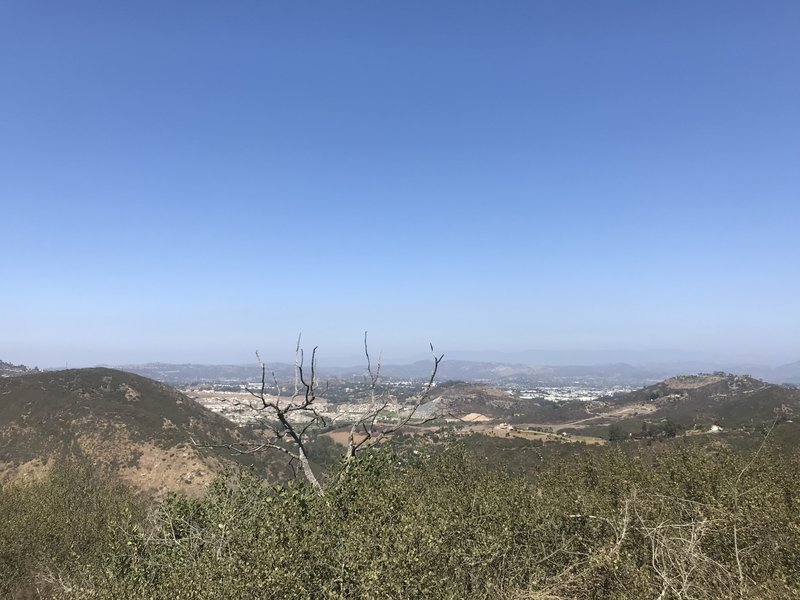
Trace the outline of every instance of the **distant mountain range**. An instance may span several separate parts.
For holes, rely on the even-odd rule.
[[[721,364],[704,362],[652,363],[635,365],[623,362],[606,364],[568,365],[542,365],[500,362],[484,362],[445,358],[437,375],[437,380],[481,381],[500,385],[514,383],[522,385],[617,385],[644,386],[670,377],[689,373],[714,372],[745,374],[773,383],[784,384],[800,384],[800,361],[775,368],[749,364]],[[150,363],[139,365],[125,365],[118,368],[174,385],[215,382],[240,383],[258,381],[262,375],[258,365],[215,365]],[[383,376],[395,379],[425,379],[431,375],[432,361],[419,361],[403,365],[383,365],[381,369]],[[319,376],[325,378],[349,378],[366,376],[366,366],[344,367],[321,366],[318,370]],[[294,366],[286,363],[272,363],[267,365],[269,379],[273,373],[280,379],[291,379],[294,375]]]
[[[125,371],[133,373],[171,385],[182,386],[197,383],[219,382],[224,383],[242,383],[259,381],[261,377],[261,370],[257,364],[245,365],[215,365],[193,364],[148,363],[144,364],[124,365],[112,367]],[[286,364],[269,364],[268,376],[274,371],[276,376],[280,378],[287,378],[293,375],[293,366]]]
[[[771,383],[800,385],[800,360],[773,368],[753,363],[718,362],[708,359],[701,359],[666,362],[625,361],[597,363],[591,359],[600,357],[599,353],[585,352],[585,364],[568,364],[522,361],[523,358],[559,358],[558,353],[539,351],[517,353],[491,353],[498,356],[516,360],[471,360],[460,357],[487,353],[455,352],[445,356],[437,375],[438,381],[455,380],[498,384],[539,385],[614,385],[645,386],[670,377],[683,374],[721,372],[752,376]],[[215,382],[236,384],[261,380],[261,371],[258,364],[239,365],[146,363],[110,367],[134,373],[176,386]],[[431,374],[432,360],[422,360],[406,364],[383,364],[381,371],[384,376],[393,379],[427,379]],[[324,379],[366,377],[366,365],[343,367],[320,365],[317,374]],[[267,375],[271,380],[273,372],[280,381],[294,378],[294,366],[287,363],[267,363]],[[12,376],[39,370],[21,365],[0,361],[0,376]],[[653,352],[639,358],[654,358]]]
[[[789,364],[783,365],[774,369],[768,374],[763,375],[762,378],[769,381],[783,383],[800,384],[800,360]]]

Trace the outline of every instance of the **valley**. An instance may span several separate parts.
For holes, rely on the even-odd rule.
[[[686,506],[702,507],[722,524],[723,547],[704,550],[716,563],[714,574],[735,590],[735,566],[726,550],[740,538],[730,538],[732,522],[766,558],[748,558],[749,589],[764,597],[782,597],[760,573],[793,573],[791,540],[772,530],[790,531],[800,509],[794,469],[800,437],[800,390],[723,372],[675,376],[645,386],[580,384],[573,380],[563,387],[438,380],[429,386],[418,379],[333,378],[313,389],[300,387],[295,395],[291,377],[277,378],[271,386],[226,379],[174,387],[136,374],[107,368],[42,371],[18,368],[0,379],[0,504],[18,525],[0,531],[1,544],[18,574],[0,581],[0,592],[46,586],[55,597],[69,598],[73,588],[46,582],[38,568],[25,567],[26,543],[15,532],[37,537],[41,556],[68,566],[60,548],[79,536],[81,573],[63,565],[64,573],[108,597],[139,597],[137,589],[177,590],[186,580],[150,573],[179,573],[186,553],[206,579],[195,589],[216,590],[215,569],[226,568],[246,590],[249,581],[267,581],[274,547],[315,569],[291,571],[305,585],[325,587],[334,575],[325,570],[337,541],[355,535],[363,549],[375,538],[355,533],[370,530],[392,531],[404,557],[419,552],[417,537],[469,528],[465,535],[492,541],[474,549],[461,534],[435,539],[424,552],[426,562],[445,570],[435,557],[458,555],[490,564],[495,552],[513,552],[523,560],[506,564],[564,600],[599,576],[590,563],[575,562],[573,547],[612,569],[609,580],[659,590],[657,570],[633,568],[640,555],[662,560],[638,540],[669,520],[671,529],[696,533],[697,517],[687,516]],[[783,496],[765,494],[748,500],[758,511],[745,518],[737,512],[737,495],[766,490],[776,485]],[[83,508],[61,529],[64,500]],[[368,573],[351,564],[359,589],[370,590]],[[261,558],[244,573],[238,552]],[[531,572],[530,561],[540,560],[543,552],[553,564]],[[609,543],[626,547],[626,555],[607,556]],[[541,530],[558,532],[555,538],[532,543]],[[690,560],[681,546],[670,551],[676,560]],[[116,566],[147,560],[141,571]],[[280,541],[296,530],[307,541]],[[619,538],[620,526],[631,528],[632,538]],[[386,551],[379,550],[370,559],[385,561]],[[595,518],[611,525],[597,529]],[[695,585],[711,585],[697,575]],[[635,509],[635,523],[624,515]]]

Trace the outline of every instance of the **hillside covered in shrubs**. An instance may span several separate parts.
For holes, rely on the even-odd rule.
[[[660,444],[657,452],[629,452],[619,445],[583,448],[562,459],[538,455],[524,475],[509,473],[457,443],[431,452],[395,454],[387,450],[369,454],[329,473],[321,497],[304,484],[268,485],[249,471],[230,471],[216,479],[201,499],[174,494],[149,505],[118,482],[75,463],[63,463],[40,483],[6,485],[0,491],[0,597],[203,599],[276,598],[517,598],[521,599],[704,598],[795,598],[800,590],[800,453],[772,445],[769,438],[756,448],[740,452],[723,442]]]

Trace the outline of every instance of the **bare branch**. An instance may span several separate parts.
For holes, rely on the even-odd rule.
[[[244,442],[232,443],[210,444],[200,444],[190,437],[192,446],[200,448],[217,448],[228,449],[235,455],[246,455],[258,453],[266,449],[272,449],[277,450],[291,456],[295,456],[291,451],[284,447],[273,442]]]
[[[269,431],[267,440],[210,444],[199,444],[192,440],[194,446],[211,448],[224,448],[236,454],[253,454],[266,450],[277,450],[290,457],[290,464],[294,470],[295,460],[316,493],[323,495],[323,489],[312,469],[308,454],[308,437],[314,428],[327,425],[326,418],[316,409],[318,379],[317,360],[317,347],[313,348],[310,360],[310,367],[306,367],[304,351],[301,345],[301,335],[298,335],[295,351],[294,378],[294,390],[290,398],[281,399],[282,391],[274,371],[270,371],[277,395],[271,395],[267,383],[267,366],[256,351],[256,356],[261,372],[261,379],[259,388],[244,387],[252,399],[247,402],[235,401],[237,405],[246,406],[258,414],[261,425]],[[404,415],[401,411],[397,423],[386,426],[380,423],[381,414],[390,406],[391,397],[387,391],[382,392],[378,389],[381,373],[381,353],[374,364],[369,351],[368,335],[364,332],[364,348],[369,378],[369,410],[354,419],[350,428],[346,458],[353,458],[359,450],[368,449],[380,443],[402,428],[411,424],[420,425],[433,421],[438,415],[417,419],[417,414],[421,406],[428,401],[443,355],[436,356],[432,343],[433,366],[431,375]]]
[[[388,405],[388,400],[376,408],[375,395],[380,367],[380,362],[374,374],[371,367],[366,334],[365,332],[365,353],[367,358],[368,370],[371,379],[370,388],[373,409],[365,416],[355,422],[351,428],[348,440],[348,448],[347,457],[352,458],[359,450],[370,448],[380,443],[392,434],[409,425],[419,409],[428,399],[434,384],[439,366],[445,355],[437,356],[431,343],[430,346],[434,362],[430,377],[415,401],[410,411],[395,424],[376,431],[376,422],[379,415]],[[360,426],[364,432],[364,438],[357,443],[354,438]],[[425,418],[418,425],[429,423],[437,419],[440,415],[436,415]]]
[[[381,362],[381,354],[379,354],[378,360],[375,372],[373,372],[368,346],[368,332],[365,330],[364,337],[364,349],[367,362],[367,369],[371,383],[371,391],[374,391],[377,385],[380,376]]]

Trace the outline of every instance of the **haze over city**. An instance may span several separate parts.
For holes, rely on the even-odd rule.
[[[563,361],[733,359],[774,364],[800,360],[798,257],[800,253],[800,3],[790,2],[565,3],[561,2],[311,3],[162,4],[11,2],[0,4],[0,273],[0,359],[45,367],[152,362],[248,363],[257,348],[267,360],[289,360],[298,333],[330,363],[358,360],[365,329],[389,362],[423,359],[430,341],[448,355],[486,359],[491,353],[562,352]]]

